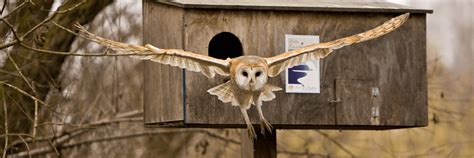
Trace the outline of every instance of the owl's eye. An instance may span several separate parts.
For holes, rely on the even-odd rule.
[[[246,77],[248,76],[248,73],[245,71],[244,72],[243,70],[242,75]]]
[[[261,75],[261,72],[259,71],[255,73],[255,76],[258,77]]]

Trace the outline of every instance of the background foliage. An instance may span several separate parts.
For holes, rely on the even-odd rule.
[[[143,65],[137,60],[105,54],[106,49],[78,38],[72,33],[65,30],[77,22],[87,26],[89,30],[99,35],[122,42],[140,44],[143,32],[142,27],[141,2],[122,0],[85,1],[81,0],[5,0],[0,3],[1,10],[0,41],[0,104],[2,108],[0,115],[0,148],[3,155],[59,157],[57,156],[80,157],[240,157],[240,129],[147,129],[143,128],[142,95]],[[474,142],[472,133],[474,129],[473,80],[474,68],[471,64],[473,48],[473,2],[469,0],[444,1],[438,0],[427,0],[411,2],[396,0],[413,6],[434,9],[435,13],[428,16],[429,111],[430,123],[429,127],[383,131],[288,130],[278,130],[278,157],[458,157],[474,157]]]

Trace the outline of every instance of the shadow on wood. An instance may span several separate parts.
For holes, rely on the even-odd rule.
[[[241,137],[242,141],[241,148],[241,157],[244,158],[276,158],[277,156],[277,131],[276,129],[272,129],[272,133],[265,132],[267,133],[264,134],[260,133],[260,128],[256,128],[257,134],[257,139],[253,140],[249,137],[246,129],[242,129],[241,132]]]

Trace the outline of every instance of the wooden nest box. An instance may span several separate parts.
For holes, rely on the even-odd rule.
[[[276,99],[263,103],[264,115],[275,128],[294,129],[308,128],[329,129],[355,129],[374,130],[428,126],[427,91],[426,32],[426,14],[432,10],[415,9],[389,3],[376,2],[372,3],[334,2],[266,2],[234,1],[220,2],[208,0],[198,1],[185,0],[175,1],[160,1],[144,0],[144,42],[163,48],[176,48],[221,58],[234,57],[241,55],[253,55],[268,57],[285,52],[285,34],[304,35],[317,35],[322,43],[366,31],[375,27],[392,18],[407,12],[411,13],[409,20],[397,30],[379,38],[339,49],[329,56],[319,61],[320,93],[287,93],[283,90],[276,92]],[[144,62],[144,100],[145,126],[150,127],[200,127],[223,128],[244,128],[245,124],[238,108],[221,102],[216,96],[208,94],[207,90],[224,82],[226,78],[219,76],[210,80],[201,74],[151,62]],[[270,78],[270,83],[285,88],[285,72],[278,77]],[[257,110],[253,107],[248,110],[252,123],[259,124]]]

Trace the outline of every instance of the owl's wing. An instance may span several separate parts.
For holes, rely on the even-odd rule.
[[[225,60],[214,58],[208,56],[185,51],[177,49],[160,49],[148,44],[144,46],[123,43],[107,39],[96,35],[89,32],[83,27],[77,24],[76,27],[83,33],[83,37],[90,40],[107,47],[120,53],[127,54],[140,54],[138,55],[130,55],[132,57],[144,60],[148,60],[168,65],[175,66],[185,69],[189,71],[200,72],[209,78],[214,77],[216,73],[220,75],[227,76],[229,75],[229,63],[230,59]]]
[[[368,31],[347,37],[328,42],[309,45],[295,50],[283,53],[279,55],[268,58],[265,58],[269,66],[269,70],[268,75],[271,77],[277,76],[281,72],[287,69],[305,62],[312,59],[323,58],[330,54],[333,50],[341,48],[345,46],[369,40],[379,37],[388,33],[396,29],[402,25],[409,17],[409,12],[399,16],[391,19],[385,22],[381,25]]]

